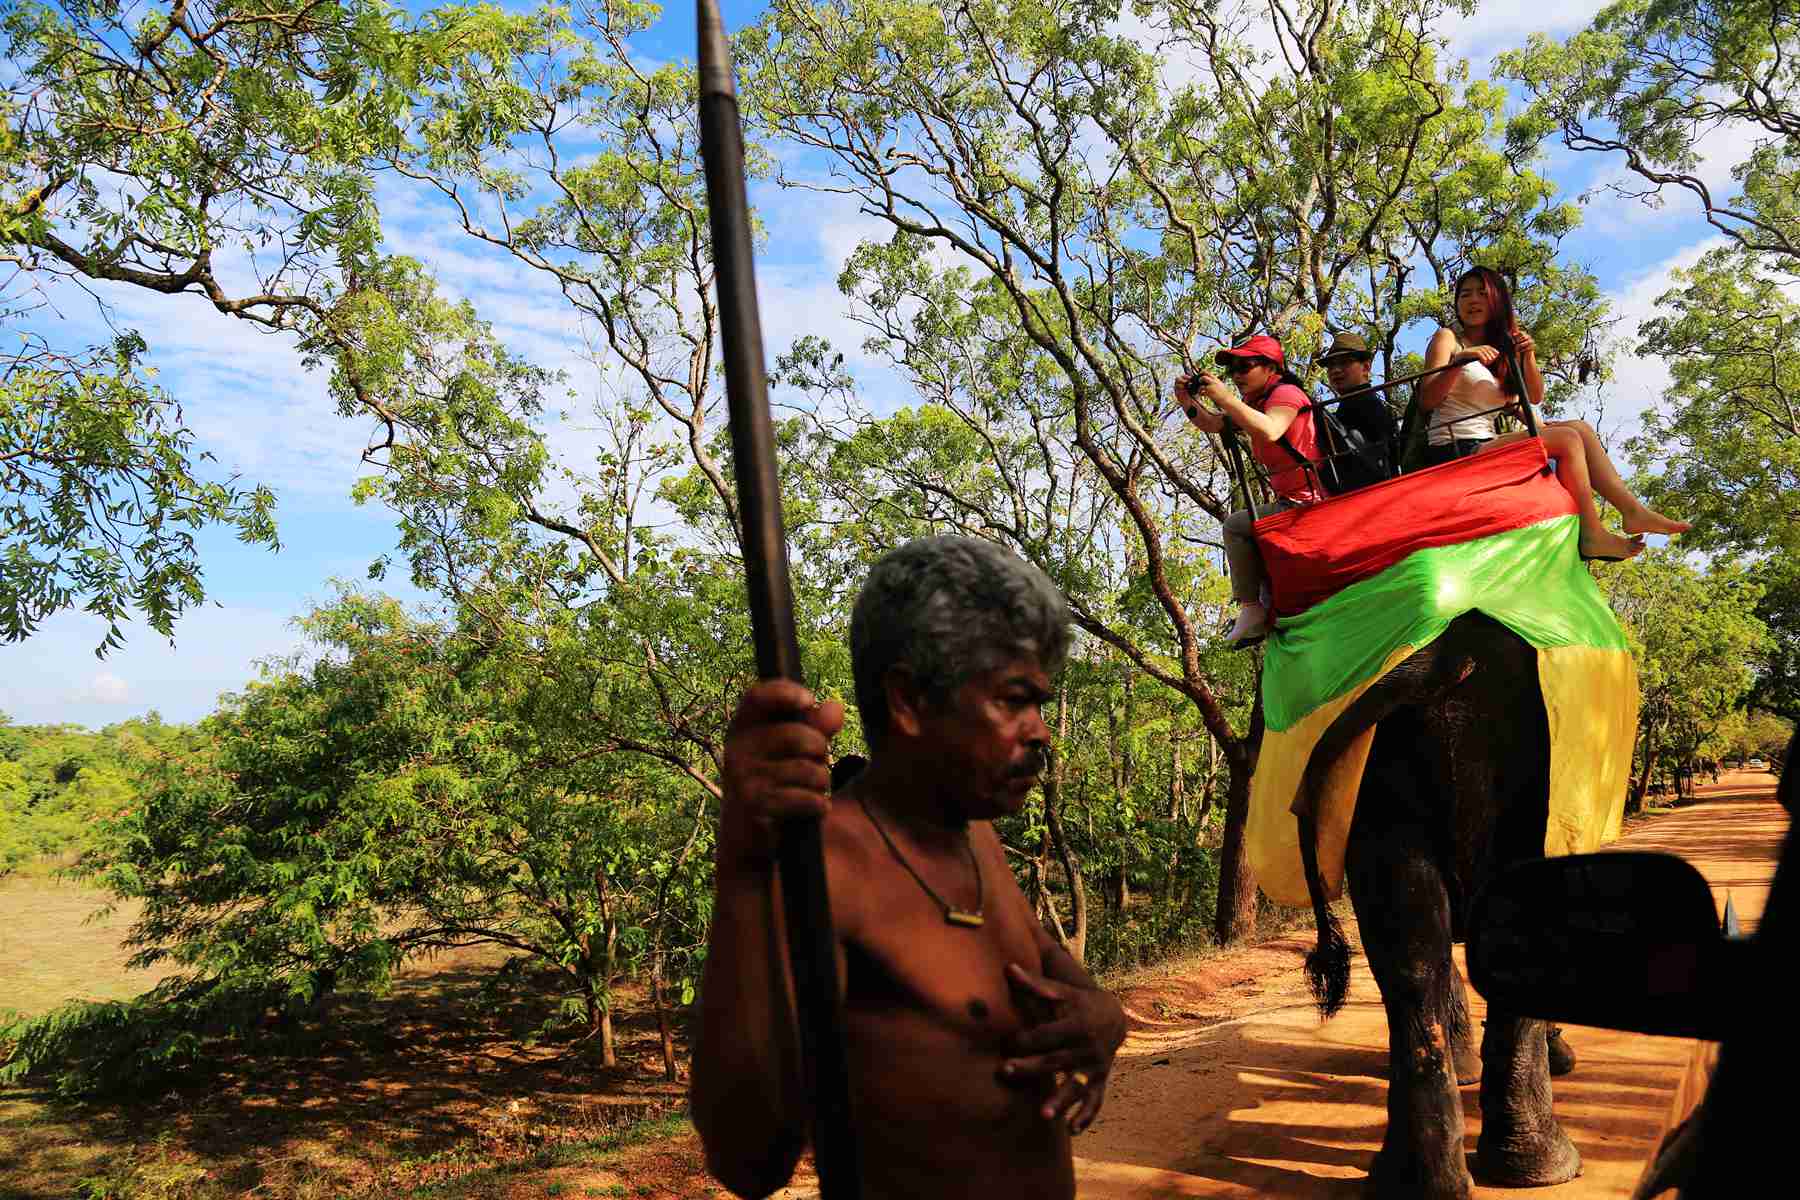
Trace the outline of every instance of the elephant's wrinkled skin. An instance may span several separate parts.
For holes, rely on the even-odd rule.
[[[1463,983],[1450,958],[1470,900],[1497,868],[1511,862],[1542,856],[1548,809],[1548,730],[1533,648],[1494,620],[1473,612],[1455,620],[1442,636],[1377,682],[1328,729],[1308,764],[1303,793],[1310,802],[1327,767],[1364,729],[1378,723],[1347,846],[1346,879],[1366,954],[1387,1011],[1390,1040],[1389,1120],[1384,1143],[1370,1172],[1373,1195],[1444,1200],[1471,1195],[1473,1184],[1464,1149],[1464,1121],[1456,1085],[1458,1057],[1466,1078],[1474,1064]],[[1560,1182],[1580,1174],[1580,1157],[1552,1115],[1545,1023],[1489,1009],[1480,1051],[1482,1127],[1474,1166],[1485,1183],[1529,1186]],[[1341,1005],[1348,984],[1349,950],[1326,902],[1316,868],[1312,819],[1303,815],[1300,833],[1321,941],[1307,962],[1315,993],[1327,1016]]]

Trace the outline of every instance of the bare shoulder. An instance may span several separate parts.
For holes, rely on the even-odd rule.
[[[996,881],[993,891],[1006,901],[1029,913],[1029,905],[1016,880],[1003,843],[992,823],[987,821],[970,822],[970,840],[983,865],[984,874]]]
[[[1005,849],[996,829],[991,822],[983,820],[969,822],[969,834],[971,842],[984,862],[1006,865]]]
[[[862,926],[867,902],[867,882],[872,878],[874,835],[871,826],[853,792],[841,791],[835,795],[822,827],[822,840],[826,862],[833,921],[841,936],[852,939]]]

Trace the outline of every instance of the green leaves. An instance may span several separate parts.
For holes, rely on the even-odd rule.
[[[559,633],[546,643],[496,641],[485,622],[449,629],[413,620],[392,600],[346,592],[303,623],[317,651],[277,667],[202,723],[203,741],[145,761],[136,801],[111,807],[77,873],[143,905],[127,942],[137,964],[173,963],[176,978],[134,1006],[65,1012],[15,1033],[33,1070],[60,1071],[71,1089],[106,1086],[134,1063],[149,1069],[168,1028],[196,1035],[188,1016],[246,1029],[268,1009],[299,1010],[336,988],[382,989],[403,960],[435,950],[490,942],[550,970],[563,997],[559,1024],[572,1017],[601,1033],[613,982],[656,956],[671,983],[692,982],[704,936],[711,840],[707,795],[685,771],[595,738],[595,702],[625,697],[627,672],[595,671],[594,644]],[[117,1031],[85,1047],[81,1038],[100,1028]]]
[[[1681,761],[1692,755],[1730,713],[1741,708],[1754,683],[1753,662],[1769,648],[1769,632],[1755,610],[1763,588],[1744,572],[1719,565],[1704,573],[1670,550],[1651,550],[1633,561],[1631,569],[1605,572],[1600,580],[1609,602],[1627,630],[1638,665],[1641,698],[1639,756],[1645,763],[1666,752]]]
[[[272,492],[203,479],[196,471],[191,437],[174,399],[155,385],[139,361],[146,346],[137,334],[125,334],[106,349],[71,357],[30,338],[0,370],[0,639],[12,642],[29,635],[46,616],[77,604],[108,622],[108,632],[95,652],[102,655],[119,644],[122,624],[135,608],[158,633],[171,637],[175,619],[205,596],[194,534],[210,525],[227,525],[242,541],[278,548]]]
[[[1526,48],[1500,56],[1501,71],[1524,85],[1534,99],[1527,119],[1533,131],[1557,130],[1572,149],[1618,155],[1632,182],[1617,187],[1628,194],[1659,196],[1665,187],[1686,190],[1708,223],[1743,249],[1769,256],[1770,265],[1789,271],[1800,265],[1800,212],[1795,199],[1800,177],[1800,66],[1791,50],[1800,31],[1800,16],[1786,0],[1620,0],[1597,15],[1591,27],[1561,44],[1537,34]],[[1730,197],[1717,189],[1704,158],[1732,135],[1750,140],[1752,151],[1731,168],[1740,193]]]
[[[1647,472],[1638,479],[1652,500],[1697,523],[1687,540],[1700,547],[1772,552],[1790,558],[1800,553],[1800,309],[1778,279],[1760,271],[1757,257],[1743,250],[1720,249],[1708,254],[1691,269],[1674,273],[1676,286],[1658,299],[1658,315],[1640,327],[1640,351],[1667,359],[1672,381],[1655,407],[1644,416],[1643,432],[1630,443],[1634,461]]]

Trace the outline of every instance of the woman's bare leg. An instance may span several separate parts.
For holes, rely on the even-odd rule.
[[[1557,479],[1576,501],[1580,516],[1580,552],[1588,557],[1630,558],[1646,548],[1641,538],[1623,537],[1608,529],[1598,511],[1582,439],[1578,433],[1560,424],[1544,426],[1542,435],[1548,455],[1557,460]]]
[[[1592,427],[1584,420],[1545,422],[1546,430],[1559,428],[1572,431],[1579,440],[1593,491],[1606,499],[1619,510],[1627,534],[1655,533],[1676,534],[1687,531],[1691,524],[1670,518],[1648,507],[1633,495],[1615,468]]]

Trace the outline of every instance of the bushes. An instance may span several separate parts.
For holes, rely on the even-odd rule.
[[[43,1079],[60,1099],[81,1099],[124,1091],[153,1092],[170,1086],[197,1064],[208,1039],[246,1029],[270,1008],[271,997],[265,992],[195,989],[181,980],[166,983],[128,1002],[74,1001],[34,1018],[0,1013],[0,1084],[15,1084],[30,1078]]]
[[[153,713],[146,717],[114,725],[96,734],[73,726],[17,727],[0,715],[0,808],[0,878],[34,860],[65,858],[91,848],[97,823],[132,807],[137,791],[136,780],[143,767],[165,753],[184,747],[193,736],[190,728],[166,725]]]

